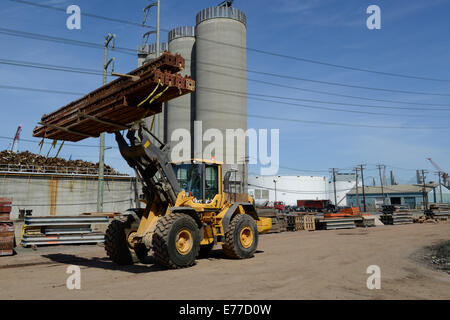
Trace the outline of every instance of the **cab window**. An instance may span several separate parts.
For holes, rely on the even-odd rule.
[[[218,166],[216,165],[206,165],[205,172],[206,177],[205,186],[206,191],[205,194],[206,200],[212,200],[218,193],[219,192],[218,187]]]

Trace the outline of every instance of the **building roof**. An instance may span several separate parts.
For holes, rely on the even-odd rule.
[[[423,185],[418,185],[410,184],[408,185],[388,185],[383,187],[385,194],[396,194],[413,193],[417,193],[422,194],[423,190]],[[376,194],[382,194],[381,186],[365,186],[365,195]],[[426,185],[427,191],[431,191],[434,188],[438,186],[437,184],[431,183]],[[354,188],[347,193],[350,195],[356,194],[356,189]],[[359,185],[358,194],[362,195],[362,187]]]

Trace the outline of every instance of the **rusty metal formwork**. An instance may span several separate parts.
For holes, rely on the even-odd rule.
[[[12,221],[10,221],[10,215],[12,203],[12,198],[0,198],[0,256],[13,255],[14,243],[14,225]]]
[[[135,122],[141,119],[161,112],[163,102],[193,92],[195,88],[195,81],[188,76],[183,76],[178,73],[185,68],[185,60],[179,55],[174,55],[166,51],[160,57],[101,87],[48,115],[43,115],[39,124],[33,131],[33,136],[51,139],[76,142],[89,137],[97,137],[103,132],[110,133],[129,128]],[[146,98],[150,98],[146,102],[139,106]]]

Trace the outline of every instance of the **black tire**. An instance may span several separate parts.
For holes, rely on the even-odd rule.
[[[105,249],[107,254],[112,261],[120,265],[130,265],[139,261],[143,262],[149,250],[142,244],[140,244],[133,249],[128,246],[127,242],[127,238],[130,233],[137,231],[138,223],[131,215],[125,215],[114,218],[109,225],[105,234]]]
[[[200,245],[200,248],[198,256],[200,258],[205,258],[207,257],[214,246],[214,243],[210,243],[212,244],[204,245]]]
[[[252,217],[247,214],[237,214],[232,220],[225,234],[225,242],[223,246],[224,253],[229,257],[239,259],[244,259],[253,257],[255,251],[256,251],[258,243],[258,231],[256,223]],[[251,244],[247,247],[244,246],[241,241],[241,233],[244,229],[251,230],[252,234],[252,240]]]
[[[200,235],[198,226],[194,219],[187,214],[179,213],[173,213],[160,218],[157,223],[155,232],[153,236],[152,242],[154,254],[157,263],[165,267],[173,269],[188,267],[194,265],[200,249]],[[191,244],[189,250],[182,254],[179,251],[176,244],[176,239],[180,232],[189,232],[191,239]]]

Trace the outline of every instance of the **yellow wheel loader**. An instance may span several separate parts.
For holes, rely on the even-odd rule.
[[[144,260],[151,249],[157,263],[168,268],[182,268],[194,265],[197,257],[207,255],[214,245],[221,245],[225,254],[232,258],[243,259],[252,257],[257,249],[259,234],[269,231],[271,227],[271,218],[258,218],[253,199],[249,195],[230,193],[230,172],[222,174],[222,163],[204,160],[192,160],[187,163],[174,164],[170,160],[170,148],[157,139],[144,124],[140,123],[136,130],[129,130],[127,134],[128,143],[119,131],[115,135],[121,154],[136,173],[143,186],[143,201],[146,205],[144,209],[131,209],[113,220],[108,227],[105,237],[105,248],[108,255],[115,263],[125,265]]]

